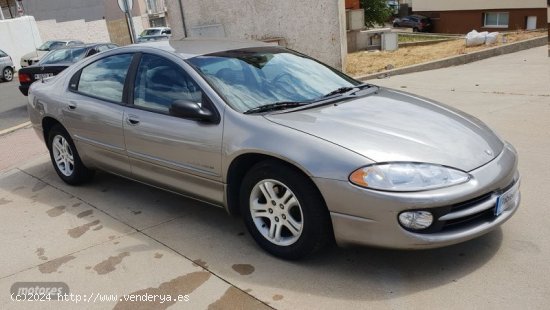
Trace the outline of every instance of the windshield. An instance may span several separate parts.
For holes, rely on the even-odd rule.
[[[84,58],[86,52],[86,48],[75,48],[59,49],[46,54],[40,62],[40,65],[48,64],[61,63],[74,63]]]
[[[161,30],[159,29],[145,29],[147,30],[143,30],[143,32],[139,35],[142,36],[159,35],[161,34]]]
[[[286,49],[277,47],[265,47],[230,51],[195,57],[188,60],[206,79],[219,94],[235,109],[242,112],[261,106],[281,102],[311,102],[320,99],[327,94],[342,87],[352,87],[360,83],[345,75],[308,57]]]
[[[65,42],[57,41],[47,41],[38,48],[39,51],[48,51],[53,50],[60,47],[65,46]]]

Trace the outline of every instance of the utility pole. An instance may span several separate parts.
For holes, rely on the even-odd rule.
[[[129,30],[131,41],[131,43],[136,43],[136,35],[131,12],[129,2],[134,0],[123,0],[124,8],[125,13]]]

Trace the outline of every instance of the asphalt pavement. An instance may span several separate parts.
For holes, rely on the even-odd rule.
[[[548,309],[550,302],[550,221],[548,214],[550,143],[550,60],[545,46],[460,66],[393,77],[371,82],[435,99],[478,117],[518,149],[520,160],[522,203],[516,214],[500,228],[482,237],[460,244],[438,249],[418,251],[396,251],[365,247],[341,249],[331,248],[299,262],[284,261],[266,254],[254,242],[239,218],[227,216],[224,210],[105,173],[98,173],[92,183],[81,186],[67,186],[54,172],[45,148],[31,128],[26,128],[0,137],[0,309],[146,309],[263,309]],[[64,282],[79,299],[44,302],[11,300],[9,292],[16,283],[39,281]],[[187,294],[187,301],[135,301],[145,296]],[[115,293],[116,300],[106,300]]]
[[[10,82],[0,82],[0,131],[19,125],[28,121],[28,116],[26,108],[27,98],[18,89],[19,82],[16,77]]]

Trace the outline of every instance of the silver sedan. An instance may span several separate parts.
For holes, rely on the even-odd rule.
[[[251,235],[260,246],[271,254],[288,259],[298,259],[334,241],[341,245],[356,244],[405,249],[433,248],[463,242],[491,231],[509,219],[518,208],[520,198],[516,151],[479,120],[452,108],[411,94],[361,83],[311,58],[297,52],[256,42],[187,39],[180,41],[166,41],[115,49],[88,58],[70,67],[54,78],[33,84],[29,92],[29,115],[35,130],[48,146],[55,171],[67,184],[79,184],[90,180],[95,169],[99,169],[198,199],[224,208],[231,214],[241,214]]]

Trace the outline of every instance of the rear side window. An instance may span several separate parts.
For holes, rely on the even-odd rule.
[[[132,60],[132,54],[119,54],[101,59],[89,65],[81,70],[79,82],[76,86],[76,90],[83,94],[118,103],[122,102],[124,85],[128,70]]]

